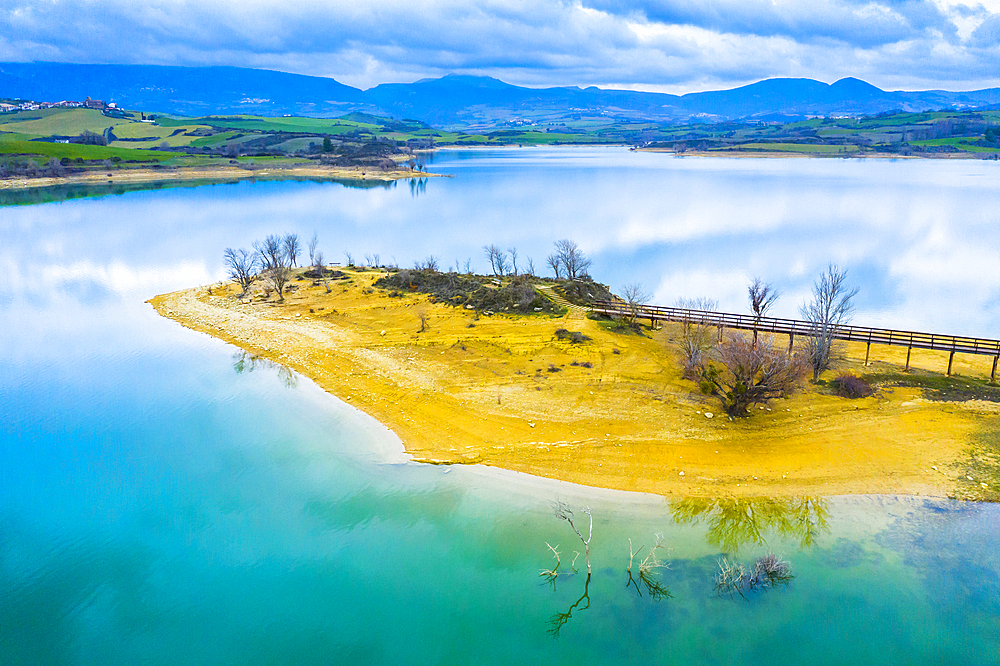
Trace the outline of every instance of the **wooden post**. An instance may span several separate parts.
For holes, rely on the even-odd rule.
[[[789,333],[789,338],[788,353],[790,354],[792,350],[794,341],[794,333]]]
[[[906,362],[905,369],[904,367],[904,372],[909,372],[910,364],[910,359],[912,348],[913,347],[908,347]]]
[[[955,353],[954,349],[950,352],[947,372],[947,376],[951,376],[952,372],[952,364]]]
[[[995,378],[998,361],[1000,358],[1000,354],[994,357],[992,366],[991,377],[991,382],[995,382]]]
[[[869,364],[870,348],[871,344],[872,343],[868,342],[866,348],[866,356],[864,364],[866,368]]]

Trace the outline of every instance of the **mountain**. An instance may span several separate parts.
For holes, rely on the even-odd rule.
[[[365,105],[365,92],[328,78],[306,76],[273,71],[233,67],[188,67],[133,65],[88,65],[53,63],[1,63],[0,68],[0,96],[47,101],[72,100],[81,101],[87,97],[115,102],[127,108],[140,108],[184,115],[201,115],[213,113],[250,113],[266,115],[340,115]]]
[[[365,91],[326,78],[234,67],[184,67],[133,65],[88,65],[53,63],[0,63],[0,97],[53,101],[90,97],[115,102],[122,106],[185,115],[245,113],[274,116],[286,114],[327,117],[359,112],[419,120],[437,126],[458,129],[488,128],[526,122],[557,125],[568,120],[597,115],[622,120],[667,122],[716,121],[743,119],[788,119],[823,115],[870,115],[894,110],[921,111],[948,108],[970,109],[1000,105],[1000,89],[959,92],[942,91],[890,92],[851,77],[829,84],[809,79],[770,79],[733,89],[678,95],[587,87],[525,88],[488,77],[453,75],[407,83],[382,84]]]

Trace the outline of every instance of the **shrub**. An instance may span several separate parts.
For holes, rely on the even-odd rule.
[[[592,339],[581,332],[575,331],[569,331],[564,328],[556,330],[555,334],[558,340],[569,340],[571,344],[581,344]]]
[[[429,294],[433,302],[447,303],[456,306],[470,306],[480,312],[505,312],[523,314],[546,313],[556,313],[564,311],[547,298],[538,293],[528,276],[520,276],[497,288],[486,285],[491,279],[454,273],[442,273],[425,269],[399,270],[391,276],[381,278],[373,284],[377,287],[390,291],[394,290],[413,291]]]
[[[831,382],[834,390],[835,394],[841,397],[853,399],[867,397],[873,394],[874,390],[865,380],[855,375],[849,374],[842,374]]]

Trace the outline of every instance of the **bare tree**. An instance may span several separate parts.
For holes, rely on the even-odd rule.
[[[471,264],[471,258],[467,258],[466,262],[465,263],[465,273],[469,275],[473,274],[472,273]]]
[[[527,261],[527,267],[526,272],[529,276],[536,277],[536,270],[532,259],[529,257]]]
[[[324,263],[324,256],[322,251],[316,251],[314,255],[314,268],[319,271],[322,280],[327,294],[331,292],[327,278],[326,269]]]
[[[289,268],[297,265],[297,258],[301,251],[299,240],[297,234],[290,234],[285,235],[283,242],[283,248],[288,257]]]
[[[252,283],[256,280],[259,267],[259,258],[257,254],[246,249],[242,248],[235,250],[231,248],[226,248],[224,255],[225,262],[228,269],[230,278],[236,280],[242,289],[241,298],[246,295]]]
[[[284,240],[276,235],[268,235],[263,242],[255,242],[254,247],[258,254],[262,270],[262,274],[279,294],[279,300],[284,300],[283,291],[285,285],[288,281],[291,273],[290,266],[290,258],[284,246]]]
[[[718,347],[718,358],[721,368],[713,364],[703,372],[704,380],[711,384],[721,399],[725,410],[731,417],[746,416],[749,406],[783,395],[791,390],[807,371],[799,355],[789,355],[774,346],[769,336],[765,336],[755,343],[740,335],[734,335]]]
[[[548,266],[553,269],[556,281],[561,278],[561,274],[562,264],[559,255],[556,253],[552,253],[547,256],[546,261]]]
[[[719,304],[715,300],[705,297],[693,298],[679,298],[675,303],[675,307],[694,311],[681,322],[681,333],[678,343],[684,362],[684,377],[691,379],[699,379],[704,369],[708,353],[715,345],[715,337],[709,324],[699,316],[698,311],[709,312],[717,310]]]
[[[516,248],[507,248],[511,258],[511,274],[516,277],[518,275],[517,260],[518,254]]]
[[[591,509],[588,507],[583,509],[583,513],[587,514],[590,519],[590,527],[588,536],[585,540],[580,531],[576,527],[573,520],[574,516],[573,512],[564,502],[558,501],[554,504],[554,511],[558,519],[566,520],[585,546],[585,552],[589,578],[591,571],[591,565],[589,555],[589,548],[593,534],[593,519]]]
[[[490,263],[491,269],[496,277],[503,277],[508,271],[508,265],[505,253],[495,244],[482,247]]]
[[[308,243],[309,260],[311,265],[315,265],[315,256],[316,250],[318,246],[318,235],[315,230]]]
[[[372,254],[372,259],[373,263],[371,264],[373,267],[377,267],[381,266],[381,261],[380,254],[376,253]]]
[[[827,269],[813,285],[813,299],[799,308],[803,319],[811,323],[811,333],[806,342],[806,355],[813,372],[813,381],[818,380],[820,374],[831,366],[833,340],[838,328],[848,323],[852,317],[854,309],[852,299],[858,292],[858,288],[848,288],[846,282],[847,270],[842,271],[834,264],[830,264]]]
[[[414,270],[424,270],[432,272],[439,272],[439,261],[434,255],[430,255],[423,261],[416,261],[414,265]]]
[[[646,304],[649,298],[649,294],[645,291],[641,283],[631,283],[624,286],[622,293],[622,297],[626,304],[630,314],[630,319],[633,324],[638,317],[640,307]]]
[[[648,551],[646,557],[640,562],[638,570],[639,580],[643,584],[651,598],[655,601],[672,597],[669,591],[658,577],[655,569],[662,568],[669,568],[668,564],[662,562],[659,558],[656,551],[663,548],[664,537],[662,533],[658,533],[654,535],[656,541],[653,548]],[[633,585],[641,597],[641,591],[638,584],[633,577],[632,570],[634,558],[645,548],[645,544],[634,551],[632,542],[629,537],[630,559],[627,571],[629,578],[626,587]]]
[[[563,239],[555,242],[556,252],[565,271],[567,278],[572,279],[585,275],[591,265],[591,262],[575,242],[567,239]]]
[[[354,267],[355,263],[354,262],[354,258],[352,253],[348,251],[344,252],[346,264],[349,267]]]

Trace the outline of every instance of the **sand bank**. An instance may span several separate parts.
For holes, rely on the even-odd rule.
[[[356,167],[343,167],[314,165],[262,166],[252,169],[220,165],[207,167],[164,167],[160,168],[112,169],[73,174],[62,177],[40,177],[34,178],[20,177],[0,179],[0,190],[12,190],[65,185],[104,185],[110,183],[130,184],[135,183],[201,181],[223,182],[230,181],[294,178],[330,180],[389,181],[411,178],[437,177],[438,175],[402,168],[389,171]]]

